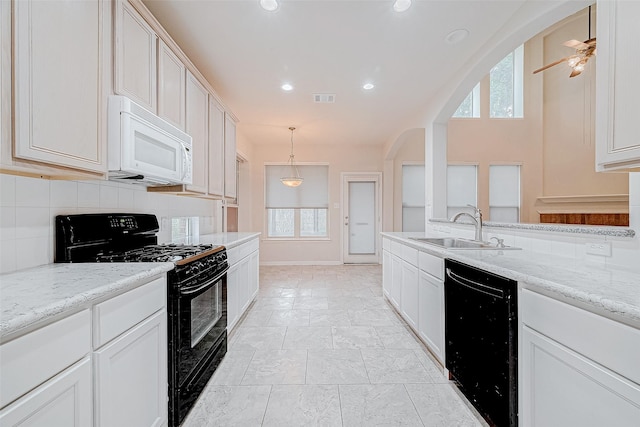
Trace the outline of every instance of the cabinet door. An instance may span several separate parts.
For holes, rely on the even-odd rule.
[[[40,427],[61,426],[82,427],[93,425],[92,418],[91,373],[91,362],[89,356],[51,379],[7,407],[0,411],[0,426]]]
[[[640,67],[640,46],[637,42],[640,32],[638,25],[638,16],[640,16],[640,2],[632,1],[598,1],[598,14],[597,37],[598,48],[596,66],[596,147],[596,170],[601,171],[640,168],[640,137],[637,131],[637,100],[640,95],[640,81],[637,77],[637,72]]]
[[[392,255],[392,277],[390,291],[391,301],[394,306],[398,309],[400,309],[401,300],[402,284],[403,277],[402,270],[402,260],[398,256]]]
[[[213,96],[209,95],[209,189],[208,187],[209,194],[220,197],[224,197],[225,158],[224,141],[225,129],[225,113],[223,108]]]
[[[225,133],[224,137],[225,141],[225,150],[224,163],[225,165],[224,178],[225,197],[233,199],[237,198],[236,183],[236,123],[229,115],[225,115]]]
[[[158,37],[153,30],[127,0],[118,0],[115,5],[115,93],[127,96],[156,114],[156,94],[157,90],[156,77],[156,45]]]
[[[640,418],[640,386],[620,376],[614,372],[552,340],[526,326],[522,328],[521,352],[522,366],[520,390],[521,395],[521,426],[579,426],[584,427],[595,426],[628,426],[637,425]]]
[[[419,294],[418,299],[419,303],[418,332],[420,337],[439,360],[444,364],[444,282],[433,277],[424,272],[420,272],[419,289]]]
[[[58,1],[25,1],[12,2],[14,10],[15,120],[15,157],[96,172],[106,172],[106,96],[110,83],[110,4],[109,0],[64,2]]]
[[[238,293],[239,275],[238,263],[229,268],[227,275],[227,332],[230,333],[234,327],[239,317],[239,299]]]
[[[158,47],[158,115],[166,119],[180,129],[185,131],[185,111],[186,67],[180,60],[162,40],[159,40]]]
[[[94,353],[96,374],[95,379],[95,418],[97,427],[137,426],[141,427],[166,425],[167,419],[167,399],[168,395],[167,380],[167,313],[163,309]]]
[[[418,329],[418,285],[419,279],[418,268],[404,261],[402,263],[402,280],[401,303],[401,312],[409,325],[416,330]]]
[[[248,307],[249,303],[249,299],[250,277],[249,257],[245,257],[245,258],[241,260],[239,267],[238,297],[239,305],[239,316],[241,316]]]
[[[191,73],[187,71],[186,92],[186,132],[192,137],[193,183],[187,186],[188,190],[205,194],[207,193],[208,181],[208,146],[208,93],[204,86]]]
[[[249,303],[253,301],[256,297],[258,293],[259,289],[259,251],[254,251],[250,256],[249,267],[250,271],[249,276]]]
[[[392,256],[390,252],[384,249],[382,254],[383,264],[383,282],[382,284],[383,288],[383,292],[386,297],[390,299],[390,293],[392,281]]]

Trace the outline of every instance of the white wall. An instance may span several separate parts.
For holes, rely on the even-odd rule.
[[[295,160],[297,164],[314,163],[324,163],[329,165],[329,235],[327,239],[305,240],[284,240],[268,239],[265,224],[266,214],[264,196],[264,163],[284,162],[288,159],[290,146],[285,140],[285,144],[271,145],[254,144],[251,160],[251,208],[252,219],[251,230],[243,231],[261,231],[260,260],[263,264],[337,264],[342,263],[342,233],[343,229],[342,206],[342,191],[341,172],[379,172],[383,170],[382,152],[380,147],[365,145],[353,145],[343,146],[327,144],[307,144],[304,140],[295,145]],[[383,194],[383,204],[392,205],[392,194]]]
[[[200,235],[216,232],[216,207],[219,202],[202,199],[154,193],[147,193],[145,188],[129,184],[122,184],[105,181],[58,181],[0,174],[0,274],[45,264],[52,263],[54,258],[55,215],[64,214],[98,213],[114,212],[151,213],[157,215],[161,228],[158,238],[160,243],[170,242],[170,217],[200,217]]]

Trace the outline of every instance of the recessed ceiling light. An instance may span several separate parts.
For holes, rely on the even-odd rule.
[[[456,29],[448,34],[445,38],[445,41],[450,44],[455,44],[460,42],[465,39],[466,39],[469,34],[469,31],[465,29]]]
[[[411,5],[411,0],[396,0],[393,5],[393,7],[394,11],[399,12],[403,12],[409,9]]]
[[[366,90],[370,90],[374,88],[375,86],[375,85],[371,83],[367,83],[363,85],[363,89]]]
[[[293,86],[291,84],[287,83],[286,83],[281,86],[281,88],[282,90],[287,91],[291,91],[293,90]]]
[[[277,0],[260,0],[259,2],[261,7],[265,10],[268,11],[274,11],[278,8],[278,4]]]

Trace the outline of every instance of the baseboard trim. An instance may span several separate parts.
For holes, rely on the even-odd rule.
[[[289,265],[293,266],[297,265],[304,266],[309,266],[318,265],[320,266],[325,265],[343,265],[342,261],[267,261],[263,262],[261,261],[259,266],[289,266]]]

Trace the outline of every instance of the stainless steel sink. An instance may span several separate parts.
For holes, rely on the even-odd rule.
[[[409,239],[418,241],[424,243],[431,244],[443,248],[453,250],[475,250],[479,249],[484,250],[508,250],[521,249],[515,247],[494,245],[487,242],[483,242],[458,238],[430,238],[410,237]]]

